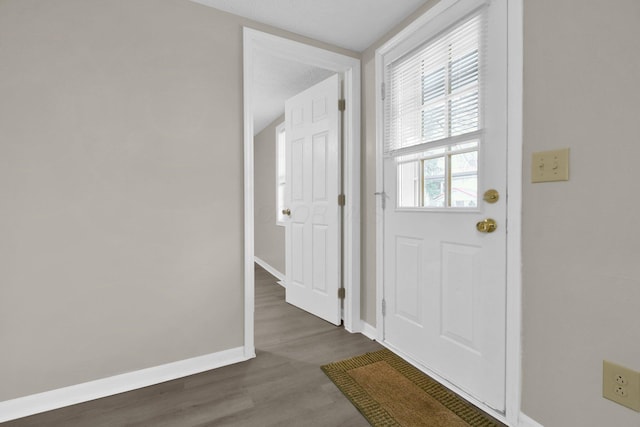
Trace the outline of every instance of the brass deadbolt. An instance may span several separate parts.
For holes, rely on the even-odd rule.
[[[488,203],[496,203],[499,199],[499,194],[497,190],[493,189],[490,189],[485,192],[483,196],[483,200]]]

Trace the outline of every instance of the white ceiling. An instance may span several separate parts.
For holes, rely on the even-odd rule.
[[[193,1],[330,44],[359,52],[363,51],[370,46],[428,0],[191,0]],[[254,57],[254,134],[257,134],[283,114],[285,100],[329,76],[332,72],[264,54],[256,53]]]
[[[324,69],[312,67],[304,64],[275,57],[256,50],[254,57],[254,100],[254,135],[261,131],[284,113],[284,101],[293,96],[330,76],[332,72]]]
[[[363,51],[428,0],[193,0],[199,3],[211,6],[215,8],[321,41],[359,52]]]

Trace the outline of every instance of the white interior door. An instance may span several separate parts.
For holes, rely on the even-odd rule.
[[[338,104],[340,89],[340,80],[337,74],[285,101],[285,120],[287,175],[287,187],[285,191],[286,257],[286,301],[336,325],[341,323],[341,301],[338,296],[338,290],[341,285],[341,208],[337,202],[340,191],[340,115]]]
[[[383,162],[384,190],[387,202],[384,212],[383,255],[384,259],[383,312],[384,341],[392,348],[494,409],[502,412],[505,407],[506,229],[506,153],[506,48],[496,29],[500,10],[493,6],[489,13],[489,54],[483,57],[487,64],[484,92],[474,84],[470,63],[474,53],[461,52],[459,60],[452,53],[445,67],[423,72],[419,85],[423,91],[418,101],[435,111],[429,102],[437,102],[442,90],[442,109],[449,115],[459,114],[453,107],[456,100],[471,93],[481,93],[485,108],[479,111],[483,124],[479,130],[446,143],[423,144],[423,150],[402,156],[386,157]],[[482,196],[489,188],[497,191],[498,199],[485,201]],[[495,220],[496,230],[482,229],[485,219]],[[422,114],[421,129],[427,129],[427,121],[438,115]],[[457,76],[453,70],[464,67]],[[455,89],[464,94],[456,98]]]

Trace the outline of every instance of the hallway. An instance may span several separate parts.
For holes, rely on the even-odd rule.
[[[359,334],[351,334],[292,306],[284,303],[284,290],[271,275],[260,267],[256,267],[255,300],[255,336],[257,359],[126,393],[9,422],[2,425],[8,427],[45,426],[86,427],[142,426],[167,427],[221,426],[336,426],[365,427],[370,425],[321,371],[320,365],[383,348],[378,344]]]

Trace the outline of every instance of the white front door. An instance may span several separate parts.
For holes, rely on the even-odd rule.
[[[286,301],[336,325],[341,324],[341,305],[338,293],[341,281],[341,208],[337,202],[341,187],[340,178],[340,113],[338,107],[340,88],[339,76],[337,74],[286,101],[285,110],[287,185],[285,192],[286,256]]]
[[[422,91],[418,98],[419,133],[425,140],[430,132],[443,132],[433,144],[427,140],[418,150],[399,149],[400,155],[384,157],[383,165],[384,187],[386,206],[384,211],[383,260],[384,281],[383,290],[383,331],[385,344],[498,412],[505,409],[506,229],[506,158],[506,53],[500,37],[495,33],[500,11],[494,0],[491,9],[477,16],[489,21],[488,40],[489,52],[481,52],[482,41],[459,43],[440,41],[445,50],[444,65],[428,64],[429,56],[423,60],[416,86]],[[477,129],[458,137],[453,130],[474,121]],[[484,192],[496,189],[497,199],[483,200]],[[488,228],[486,220],[495,220],[495,231]],[[468,116],[455,123],[455,116],[464,114]],[[482,75],[484,86],[478,83],[478,74]]]

